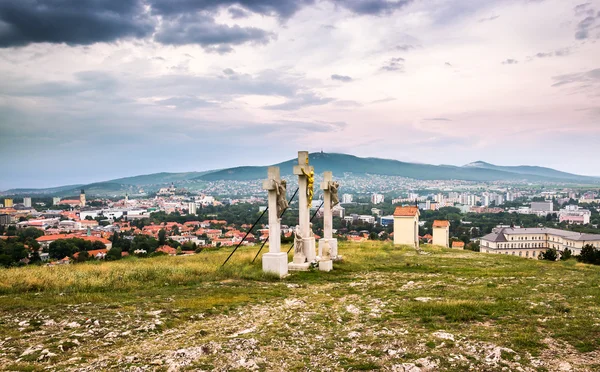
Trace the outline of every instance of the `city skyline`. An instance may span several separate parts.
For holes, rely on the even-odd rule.
[[[0,3],[0,155],[4,158],[0,190],[17,187],[46,187],[102,181],[122,177],[161,172],[200,171],[246,165],[268,165],[293,158],[296,150],[323,151],[430,164],[462,165],[480,160],[499,165],[535,165],[583,175],[600,176],[600,165],[594,163],[600,141],[600,1],[516,0],[490,1],[379,1],[274,1],[268,0],[218,1],[110,1],[79,4],[76,9],[42,0],[10,0]]]

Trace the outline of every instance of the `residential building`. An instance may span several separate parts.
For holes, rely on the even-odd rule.
[[[11,215],[7,214],[0,214],[0,225],[8,225],[12,222],[12,218]]]
[[[31,197],[24,197],[23,202],[24,207],[31,208],[32,204],[32,202]]]
[[[53,205],[55,205],[59,204],[61,200],[60,197],[53,197]]]
[[[374,204],[379,204],[384,202],[384,195],[376,193],[373,193],[371,197],[371,203]]]
[[[11,198],[5,198],[4,201],[4,208],[12,208],[13,206],[13,199]]]
[[[564,208],[560,210],[558,214],[559,222],[566,222],[570,224],[590,224],[591,211],[580,207],[576,205],[569,205]]]
[[[342,203],[352,203],[353,199],[353,195],[351,194],[343,194],[342,197]]]
[[[542,214],[546,215],[552,213],[553,211],[553,202],[551,201],[545,201],[543,202],[532,202],[530,207],[531,211],[535,214]]]
[[[188,204],[188,214],[192,215],[196,215],[197,214],[197,210],[196,203],[192,202],[191,202],[189,203]]]
[[[508,227],[497,227],[489,234],[481,238],[480,251],[484,253],[492,253],[512,255],[528,258],[538,258],[541,253],[545,252],[549,248],[553,248],[562,253],[566,248],[571,250],[574,255],[579,255],[584,245],[589,244],[600,249],[600,234],[589,234],[550,228],[530,228]]]

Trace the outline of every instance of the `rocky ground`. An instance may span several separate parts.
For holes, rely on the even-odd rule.
[[[77,299],[33,310],[21,306],[2,311],[0,319],[0,367],[6,370],[54,370],[77,371],[118,370],[139,371],[220,370],[305,370],[320,371],[357,370],[422,371],[600,371],[600,353],[598,349],[579,351],[568,337],[548,325],[575,323],[573,316],[581,316],[563,292],[547,288],[558,283],[531,277],[504,276],[489,272],[484,276],[429,269],[437,252],[433,252],[425,259],[407,252],[409,270],[369,270],[346,263],[339,265],[344,275],[327,279],[323,273],[297,274],[283,281],[259,282],[233,279],[188,286],[184,294],[175,289],[152,297],[102,303]],[[194,301],[207,293],[222,291],[226,297],[233,287],[238,294],[248,290],[272,293],[264,298],[252,297],[231,306],[217,306],[199,311]],[[590,284],[589,291],[580,291],[585,312],[598,310],[598,298],[593,298],[600,288],[597,281]],[[512,298],[507,294],[522,295],[527,291],[505,292],[524,283],[533,295],[529,298]],[[599,335],[600,323],[597,312],[586,330],[594,337]],[[474,253],[465,255],[472,265],[480,259]],[[515,300],[522,304],[514,313],[510,309]],[[458,255],[451,260],[466,260]],[[505,309],[499,302],[507,302]]]

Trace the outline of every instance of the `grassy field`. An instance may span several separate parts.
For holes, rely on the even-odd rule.
[[[207,252],[187,257],[161,257],[56,267],[34,267],[0,270],[0,368],[7,370],[224,370],[299,370],[488,371],[589,371],[600,370],[600,268],[574,262],[546,262],[429,247],[419,251],[375,242],[339,246],[344,258],[330,274],[316,271],[293,274],[282,280],[262,273],[259,260],[251,265],[256,248],[242,248],[224,269],[219,268],[230,250]]]

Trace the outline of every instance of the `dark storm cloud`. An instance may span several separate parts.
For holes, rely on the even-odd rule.
[[[243,8],[254,13],[265,15],[275,15],[284,18],[288,18],[305,6],[314,4],[314,0],[176,0],[150,0],[153,13],[165,16],[173,16],[192,12],[205,11],[215,11],[227,7],[235,6]]]
[[[249,42],[263,44],[268,42],[273,36],[272,34],[260,29],[252,27],[241,27],[237,25],[231,26],[216,23],[212,17],[205,15],[197,14],[199,15],[184,15],[164,20],[159,30],[155,36],[155,40],[163,44],[177,45],[196,44],[206,47],[217,48],[224,46],[222,50],[216,49],[215,52],[225,53],[230,51],[230,45],[237,45]]]
[[[233,19],[245,18],[249,16],[250,15],[249,12],[245,11],[244,9],[235,7],[232,7],[228,9],[228,11],[230,15]]]
[[[353,79],[349,76],[340,75],[336,74],[332,74],[334,75],[331,75],[331,79],[334,80],[345,82],[351,82]]]
[[[55,43],[66,43],[72,45],[87,45],[99,42],[110,42],[126,38],[144,38],[150,35],[154,29],[155,21],[147,15],[140,0],[115,0],[93,1],[61,0],[1,0],[0,5],[0,47],[22,46],[32,43],[44,42]]]
[[[380,70],[392,72],[395,71],[404,72],[404,65],[405,59],[400,57],[395,57],[397,58],[391,58],[387,64],[380,68],[382,69]]]
[[[506,60],[501,63],[503,64],[518,64],[518,61],[514,59],[506,59]]]
[[[112,42],[128,38],[145,39],[154,35],[154,40],[168,45],[200,44],[209,52],[224,54],[233,51],[232,46],[249,42],[268,43],[274,35],[262,29],[251,27],[230,26],[216,23],[214,18],[220,10],[227,10],[233,18],[243,18],[253,13],[287,19],[304,7],[315,4],[315,0],[93,0],[0,0],[0,47],[24,46],[33,43],[47,42],[52,43],[66,43],[70,45],[87,45],[99,42]],[[413,0],[328,0],[339,6],[360,15],[385,15],[405,6]]]
[[[357,14],[366,15],[382,15],[389,14],[399,9],[404,7],[412,2],[412,0],[334,0],[335,4],[343,7]]]

